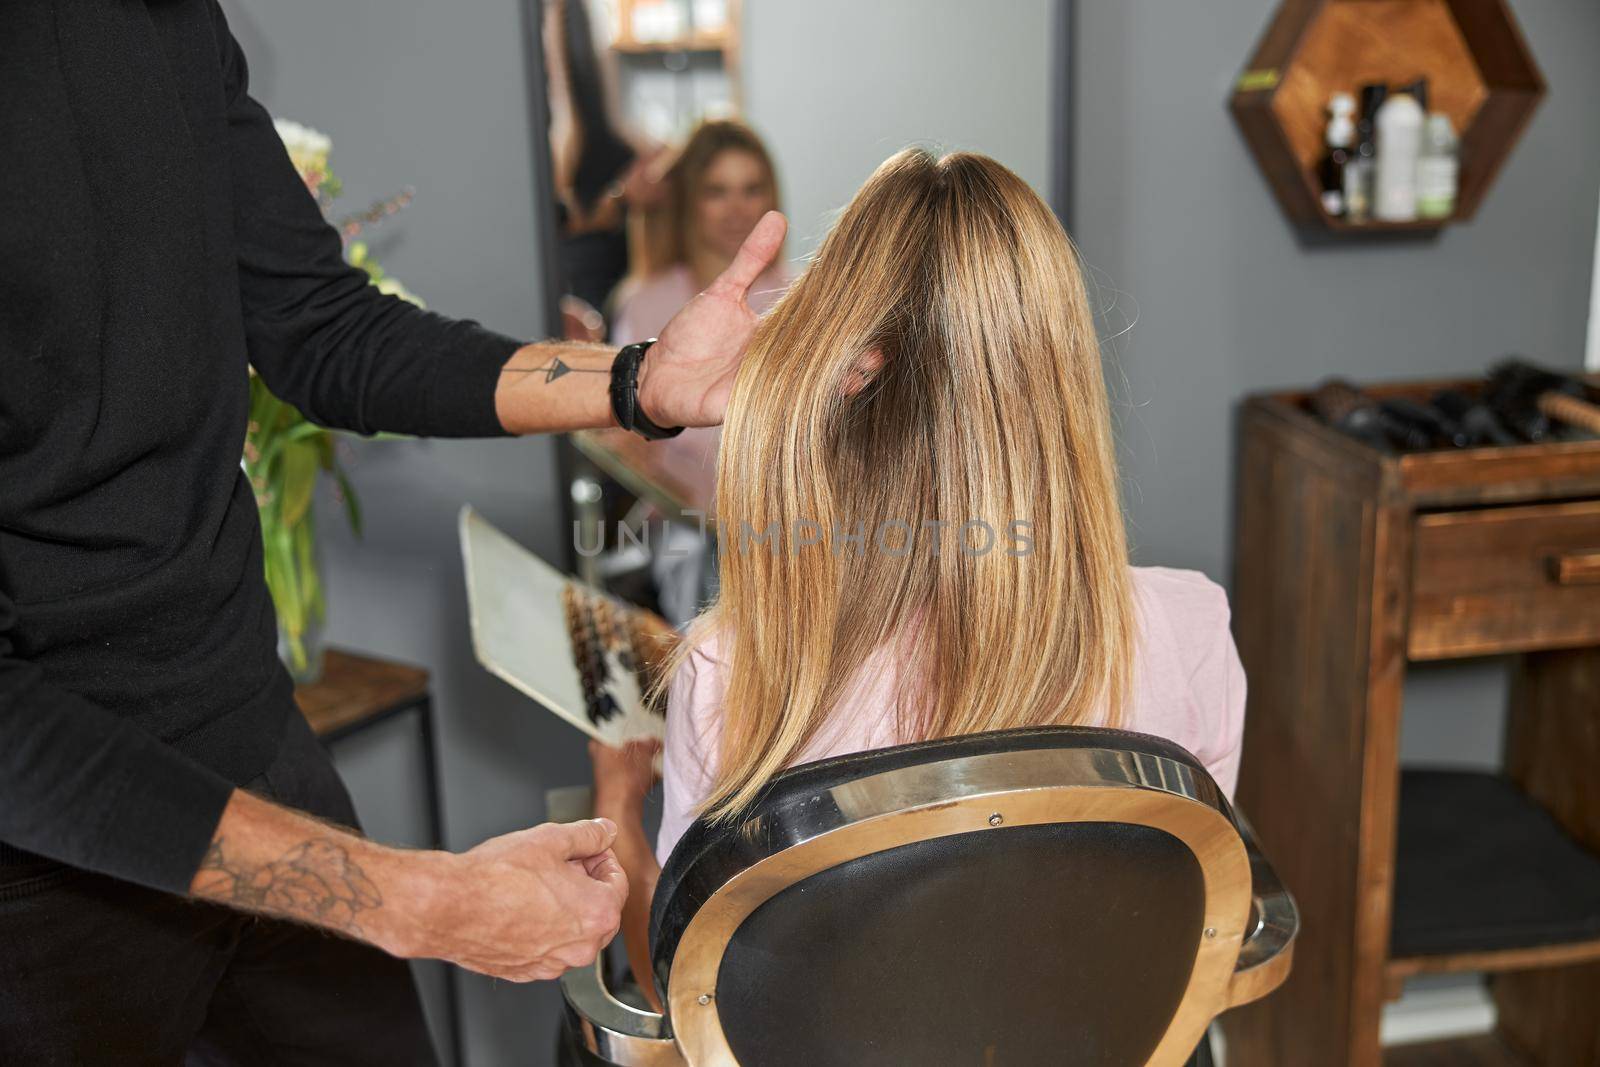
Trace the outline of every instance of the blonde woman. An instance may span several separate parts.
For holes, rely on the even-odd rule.
[[[621,344],[656,336],[668,321],[724,270],[761,217],[779,207],[778,180],[771,156],[758,135],[743,123],[731,120],[706,120],[698,124],[672,161],[660,184],[667,193],[656,206],[634,213],[630,219],[631,272],[613,297],[615,316],[610,336]],[[712,587],[714,557],[709,544],[694,528],[680,523],[663,523],[651,533],[656,548],[650,566],[660,612],[676,626],[694,618]],[[665,459],[688,468],[710,468],[719,444],[717,427],[694,428],[655,446]],[[746,302],[758,315],[766,312],[782,295],[791,278],[780,253],[749,289]]]
[[[829,756],[930,738],[1045,724],[1116,726],[1171,738],[1196,754],[1230,795],[1237,775],[1245,690],[1223,590],[1195,571],[1130,567],[1096,334],[1074,249],[1046,205],[1016,175],[987,157],[910,149],[883,163],[847,208],[810,268],[759,327],[735,384],[723,432],[717,507],[722,542],[720,596],[691,632],[672,677],[664,764],[665,814],[653,855],[638,816],[650,780],[648,751],[595,749],[597,811],[621,827],[615,848],[633,886],[623,924],[636,975],[649,993],[646,930],[660,862],[696,816],[730,817],[785,767]]]
[[[657,336],[667,321],[725,270],[752,229],[767,212],[780,208],[775,166],[763,142],[751,128],[734,120],[705,120],[696,127],[666,171],[661,183],[667,193],[660,204],[636,215],[637,223],[630,237],[631,270],[613,298],[615,311],[612,338],[622,344]],[[780,254],[751,288],[746,299],[758,315],[767,311],[782,294],[791,279]]]

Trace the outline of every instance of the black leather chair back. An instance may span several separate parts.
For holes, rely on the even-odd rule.
[[[794,768],[771,783],[745,817],[733,823],[693,825],[672,854],[658,884],[650,925],[657,986],[681,1046],[706,1038],[720,1051],[707,1061],[771,1067],[877,1064],[1144,1064],[1152,1058],[1194,992],[1198,957],[1226,928],[1236,950],[1250,915],[1249,872],[1230,807],[1202,765],[1179,745],[1123,731],[1059,727],[990,733],[854,754]],[[687,977],[680,954],[696,924],[697,977]],[[1199,1020],[1178,1063],[1185,1059],[1214,1010]],[[1089,806],[1075,818],[1068,810],[1076,799]],[[673,981],[694,983],[674,997]],[[1050,817],[1046,795],[1063,816]]]

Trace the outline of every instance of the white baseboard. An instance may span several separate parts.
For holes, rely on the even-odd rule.
[[[1470,984],[1409,990],[1401,1000],[1384,1007],[1380,1032],[1382,1045],[1392,1045],[1485,1033],[1493,1030],[1496,1020],[1495,1005],[1482,981],[1475,981]]]
[[[1496,1021],[1495,1007],[1484,985],[1480,982],[1437,988],[1421,988],[1408,991],[1402,999],[1384,1007],[1380,1032],[1381,1043],[1387,1046],[1487,1033],[1493,1029]],[[1227,1067],[1226,1046],[1220,1027],[1213,1027],[1212,1040],[1217,1067]]]

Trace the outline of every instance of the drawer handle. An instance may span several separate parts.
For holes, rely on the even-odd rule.
[[[1548,562],[1552,579],[1559,584],[1573,585],[1584,584],[1600,584],[1600,551],[1574,553],[1549,557]]]

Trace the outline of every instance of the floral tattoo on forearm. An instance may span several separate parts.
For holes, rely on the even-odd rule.
[[[382,905],[382,894],[341,845],[327,839],[313,838],[296,846],[278,859],[264,865],[253,865],[225,856],[225,837],[214,840],[201,864],[193,890],[193,894],[248,910],[309,922],[360,937],[358,914]]]

